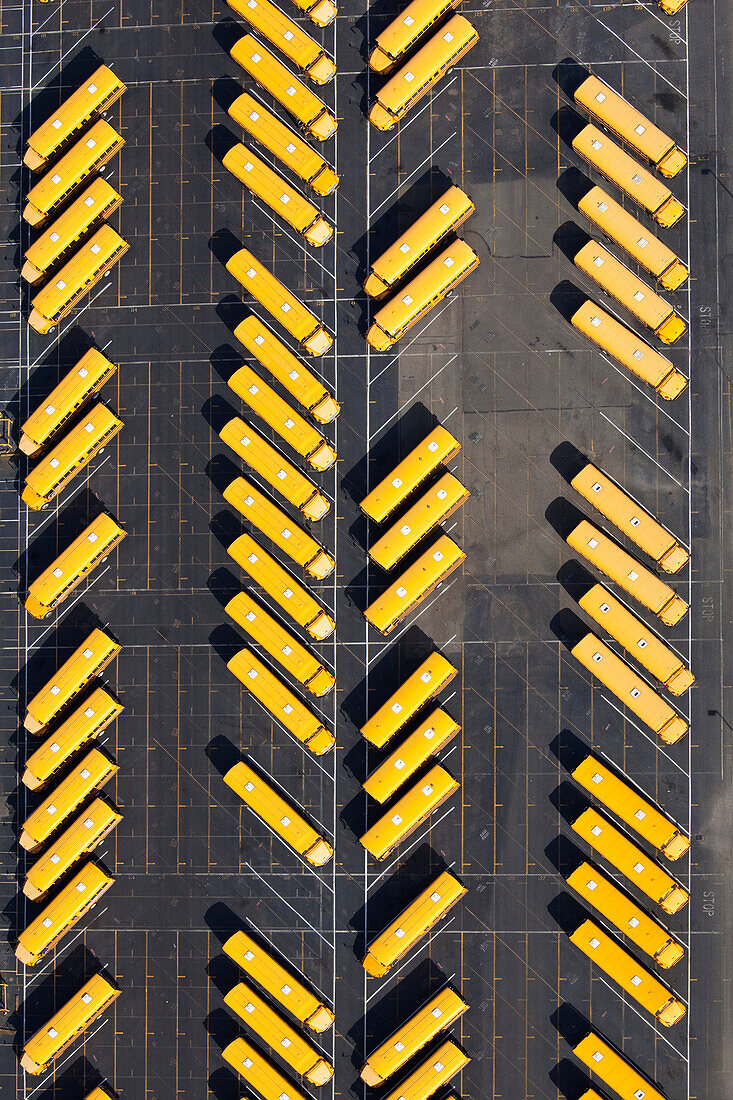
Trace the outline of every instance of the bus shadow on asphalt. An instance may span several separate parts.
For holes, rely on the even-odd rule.
[[[419,401],[409,407],[368,449],[362,458],[344,474],[341,480],[341,487],[348,498],[359,505],[369,491],[379,484],[409,452],[423,440],[428,433],[440,423],[436,415]],[[358,545],[365,546],[365,540]]]
[[[563,1058],[549,1071],[549,1077],[557,1089],[569,1100],[580,1100],[592,1087],[590,1079],[568,1058]]]
[[[395,867],[394,871],[349,919],[348,926],[356,933],[353,948],[354,952],[359,959],[363,958],[369,945],[437,876],[448,869],[445,859],[427,843],[423,843],[403,862]],[[368,918],[369,926],[364,927]]]
[[[391,646],[369,671],[368,699],[363,680],[341,703],[340,711],[359,731],[368,718],[376,712],[418,666],[433,652],[440,652],[431,638],[417,625],[411,627],[401,636],[397,645]],[[349,765],[348,756],[345,763]]]
[[[403,1022],[414,1014],[429,998],[450,985],[444,972],[432,958],[422,959],[398,982],[393,985],[362,1015],[354,1023],[346,1034],[353,1044],[352,1060],[355,1070],[359,1072],[368,1055],[390,1036]],[[445,1041],[445,1035],[441,1034],[438,1038],[440,1042]],[[366,1032],[370,1038],[365,1047]],[[423,1051],[422,1057],[426,1057],[427,1052]]]

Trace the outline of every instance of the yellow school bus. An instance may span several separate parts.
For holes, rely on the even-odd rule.
[[[28,146],[22,162],[33,171],[40,171],[94,118],[105,112],[125,91],[126,87],[110,68],[103,64],[69,96],[28,138]]]
[[[99,735],[124,709],[122,704],[101,687],[96,687],[80,706],[75,709],[26,761],[22,782],[33,791],[44,785],[86,742]]]
[[[362,1068],[360,1077],[369,1086],[376,1087],[395,1074],[419,1051],[430,1042],[442,1031],[449,1027],[467,1011],[468,1005],[452,988],[446,987],[432,997],[369,1055]]]
[[[678,289],[688,278],[689,270],[679,257],[663,242],[652,234],[632,215],[628,212],[599,186],[593,186],[578,203],[578,210],[657,279],[664,288],[671,291]]]
[[[436,425],[420,443],[383,479],[368,494],[361,502],[360,507],[364,514],[377,523],[383,523],[440,465],[448,462],[461,450],[461,444],[442,425]]]
[[[130,246],[111,226],[102,225],[79,249],[51,280],[32,300],[28,323],[39,333],[46,334],[53,330],[60,320],[67,315],[96,284],[119,261]]]
[[[316,247],[321,247],[333,237],[333,228],[323,217],[319,210],[253,152],[242,144],[238,143],[230,148],[222,159],[222,163],[235,177],[276,214],[303,236],[306,242]]]
[[[118,770],[118,766],[107,755],[96,748],[92,748],[35,810],[28,817],[23,824],[19,840],[21,847],[34,853],[48,839],[91,793],[106,784]]]
[[[28,193],[22,216],[25,221],[33,226],[38,225],[61,206],[82,183],[115,155],[124,144],[124,140],[105,120],[98,120],[84,136],[77,141]]]
[[[363,737],[377,748],[382,748],[417,712],[426,703],[453,680],[458,670],[436,650],[425,660],[419,666],[366,722],[360,731]]]
[[[668,573],[677,573],[689,560],[689,553],[670,532],[665,529],[654,517],[609,477],[589,462],[571,480],[572,487]]]
[[[336,739],[319,718],[315,715],[247,648],[243,648],[226,664],[229,669],[273,717],[280,721],[291,734],[315,755],[321,756],[333,748]],[[331,675],[324,669],[325,676]]]
[[[97,973],[82,986],[31,1038],[23,1048],[20,1065],[28,1074],[39,1075],[116,1000],[121,991],[106,974]]]
[[[124,425],[106,406],[97,402],[83,418],[27,475],[22,499],[33,510],[43,509],[54,500],[74,476],[90,463],[119,432]]]
[[[244,1080],[252,1092],[266,1100],[308,1100],[306,1094],[296,1087],[270,1062],[261,1055],[258,1050],[240,1037],[228,1044],[222,1051],[222,1057]]]
[[[672,226],[684,216],[685,208],[668,187],[656,178],[651,171],[643,167],[594,125],[590,124],[582,129],[572,142],[573,149],[630,198],[649,213],[659,225],[665,228]]]
[[[649,329],[665,344],[675,343],[687,329],[686,323],[670,304],[658,295],[634,273],[618,260],[601,244],[592,239],[573,256],[575,265]]]
[[[658,5],[665,14],[671,15],[676,14],[686,6],[688,0],[657,0]]]
[[[690,846],[690,841],[678,827],[640,793],[609,769],[595,756],[588,754],[572,772],[573,778],[589,793],[670,860],[676,860],[686,853]]]
[[[119,653],[121,646],[102,630],[95,628],[82,643],[28,703],[24,726],[30,733],[39,734],[52,721],[61,710],[92,678],[103,670]]]
[[[425,822],[430,815],[459,789],[460,783],[440,765],[435,765],[428,773],[398,799],[396,803],[359,838],[361,844],[374,859],[384,860],[406,839]]]
[[[294,5],[308,16],[314,24],[320,27],[324,27],[330,24],[334,19],[337,13],[337,9],[331,0],[293,0]]]
[[[37,284],[74,248],[88,230],[99,221],[107,219],[122,203],[122,196],[102,178],[98,176],[84,191],[41,235],[26,251],[20,276],[32,285]]]
[[[329,1029],[335,1020],[334,1012],[318,997],[254,939],[242,930],[236,932],[223,943],[223,951],[274,1000],[283,1007],[302,1025],[319,1034]]]
[[[45,401],[40,404],[22,425],[19,446],[20,451],[29,456],[35,456],[49,440],[56,436],[68,419],[92,397],[116,371],[117,367],[95,348],[90,348],[57,385]]]
[[[248,365],[243,365],[228,380],[228,385],[245,403],[317,471],[322,472],[333,467],[337,457],[334,448],[317,429],[298,413],[267,383]]]
[[[90,861],[81,869],[59,893],[20,934],[15,952],[17,959],[26,966],[34,966],[71,930],[113,884],[115,880]]]
[[[227,552],[265,593],[279,605],[296,623],[304,628],[310,636],[320,641],[330,636],[335,628],[334,619],[322,607],[306,588],[297,581],[249,535],[243,534],[228,546]]]
[[[371,559],[387,572],[396,565],[428,534],[445,521],[463,504],[470,494],[463,484],[453,474],[445,473],[424,495],[371,546],[368,552]]]
[[[595,1032],[591,1031],[572,1048],[576,1057],[591,1070],[593,1074],[623,1100],[665,1100],[664,1096],[624,1058]]]
[[[332,1079],[334,1071],[333,1066],[325,1060],[306,1038],[288,1023],[276,1012],[246,982],[239,982],[224,997],[224,1002],[254,1033],[265,1044],[273,1050],[298,1074],[314,1085],[321,1086]]]
[[[377,37],[368,59],[369,67],[375,72],[386,73],[407,53],[412,49],[421,37],[454,9],[459,6],[460,0],[412,0]]]
[[[672,626],[679,622],[688,611],[688,605],[673,589],[590,523],[584,520],[575,527],[566,540],[569,545],[653,613],[666,625]]]
[[[219,433],[221,439],[246,463],[308,519],[314,521],[320,520],[329,511],[330,502],[311,481],[270,443],[241,418],[235,417],[226,424]]]
[[[675,744],[688,732],[688,723],[622,659],[594,634],[589,632],[571,650],[574,657],[594,676],[615,695],[621,704],[628,707],[636,716],[653,730],[665,744]]]
[[[95,798],[80,815],[46,850],[28,870],[23,892],[30,900],[38,900],[51,890],[73,865],[86,854],[96,848],[122,819],[122,815],[101,798]]]
[[[322,85],[332,80],[336,73],[336,67],[320,45],[304,31],[302,27],[268,0],[227,0],[229,6],[247,21],[268,40],[270,44],[277,48],[316,84]]]
[[[387,350],[470,274],[479,264],[479,257],[463,240],[457,239],[447,247],[383,306],[374,315],[365,337],[369,345],[379,352]]]
[[[443,709],[437,708],[367,777],[363,784],[364,790],[379,803],[387,801],[430,757],[442,749],[460,731],[460,726]]]
[[[668,136],[606,83],[594,76],[590,76],[579,85],[574,94],[575,101],[635,150],[650,161],[656,170],[669,179],[675,176],[687,165],[687,157]]]
[[[333,341],[317,317],[301,302],[247,249],[241,249],[230,258],[226,265],[227,269],[260,304],[310,354],[320,356],[330,349]]]
[[[98,1086],[90,1092],[84,1100],[116,1100],[112,1093],[108,1089],[103,1086]]]
[[[338,130],[335,117],[322,101],[275,56],[251,35],[245,35],[229,50],[232,59],[277,102],[294,117],[307,133],[321,142],[329,138]]]
[[[362,961],[362,965],[370,977],[382,977],[402,958],[438,923],[466,892],[466,888],[447,870],[438,876],[372,941]]]
[[[367,621],[384,635],[388,634],[436,588],[461,566],[466,556],[460,547],[447,536],[440,536],[427,550],[378,597],[364,611]]]
[[[470,1058],[450,1039],[444,1042],[394,1090],[384,1100],[426,1100],[439,1090],[468,1064]]]
[[[572,828],[592,849],[666,912],[671,915],[681,910],[689,902],[689,895],[683,887],[615,826],[593,809],[589,807],[579,815],[572,824]]]
[[[596,868],[583,861],[566,879],[568,885],[578,893],[586,903],[592,906],[639,948],[660,966],[667,969],[675,965],[684,955],[684,948],[672,935],[652,918],[626,894]]]
[[[309,575],[317,579],[323,579],[333,571],[335,564],[333,557],[307,532],[296,524],[276,505],[244,478],[235,478],[223,492],[224,498],[282,551],[304,568]]]
[[[253,813],[259,817],[290,847],[300,856],[313,866],[321,867],[333,857],[333,850],[329,842],[324,838],[276,791],[257,773],[242,760],[224,774],[224,782],[237,794]]]
[[[244,92],[228,107],[228,113],[232,119],[258,141],[317,194],[321,196],[330,195],[338,186],[340,179],[328,162],[299,135],[250,94]]]
[[[641,1005],[645,1008],[665,1027],[672,1026],[684,1016],[686,1008],[659,979],[639,964],[631,954],[608,935],[593,920],[585,920],[569,938],[587,957]]]
[[[654,632],[601,584],[596,584],[580,598],[579,605],[637,660],[648,671],[674,695],[680,695],[694,685],[695,678],[679,655],[659,639]]]
[[[430,91],[446,72],[462,58],[478,41],[478,33],[470,22],[462,16],[455,15],[393,75],[392,75],[377,93],[369,111],[369,122],[381,131],[390,130],[424,94]]]
[[[450,233],[456,231],[476,209],[469,196],[456,186],[452,186],[438,199],[382,254],[371,265],[363,288],[370,297],[381,298],[387,294]]]
[[[91,571],[98,564],[125,538],[126,532],[107,514],[101,513],[30,585],[25,603],[26,610],[36,618],[42,619],[63,602]]]
[[[658,394],[666,400],[675,400],[687,387],[687,379],[669,360],[630,329],[618,321],[591,299],[587,299],[571,317],[571,325],[644,382],[653,387]]]
[[[318,659],[315,654],[304,646],[245,591],[235,595],[226,605],[225,610],[267,653],[287,670],[292,677],[315,696],[322,697],[334,689],[335,677]]]
[[[340,413],[340,406],[324,385],[322,380],[312,372],[254,315],[250,315],[234,329],[234,335],[239,341],[317,421],[324,424],[332,422]]]

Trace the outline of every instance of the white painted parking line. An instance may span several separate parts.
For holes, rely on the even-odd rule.
[[[272,885],[269,881],[254,868],[248,861],[244,861],[244,865],[277,897],[283,902],[290,911],[307,925],[309,929],[315,933],[331,950],[334,950],[333,944],[307,920],[300,911],[295,909]],[[325,884],[322,879],[315,876],[318,882]],[[292,880],[292,875],[285,875],[288,880]]]
[[[685,93],[662,73],[658,70],[657,66],[648,61],[602,20],[598,17],[594,17],[598,23],[602,26],[629,50],[640,61],[684,99],[686,98]]]
[[[452,806],[443,813],[440,817],[433,821],[429,819],[423,832],[413,839],[407,847],[403,849],[401,847],[397,856],[369,883],[368,890],[371,891],[397,863],[405,860],[410,851],[420,843],[430,833],[431,829],[455,812],[456,807]]]
[[[108,566],[103,570],[94,576],[85,588],[77,594],[70,604],[62,604],[54,620],[40,635],[27,645],[25,653],[29,653],[36,648],[47,634],[53,629],[57,627],[62,617],[72,610],[76,605],[99,581],[108,571],[112,567]],[[29,628],[28,623],[26,623],[26,635],[28,634]]]
[[[434,596],[428,603],[421,606],[417,614],[408,616],[407,619],[399,633],[393,637],[389,636],[379,640],[376,644],[380,646],[380,651],[372,661],[382,655],[385,648],[396,643],[408,629],[412,627],[418,620],[436,601],[442,595],[457,582],[458,577],[454,575],[448,582],[445,588],[446,580],[439,584]]]
[[[412,395],[407,399],[403,403],[396,411],[375,430],[373,439],[380,434],[395,418],[399,416],[406,407],[414,401],[416,397],[432,384],[439,375],[459,357],[455,353],[447,362],[431,375],[429,379]],[[371,438],[369,441],[371,445]]]
[[[60,494],[54,499],[54,506],[51,512],[45,516],[42,522],[30,530],[29,537],[34,537],[53,519],[58,517],[62,504],[65,508],[89,482],[96,472],[97,472],[109,461],[110,457],[108,454],[98,466],[88,472],[85,478],[75,485],[73,492],[66,495]]]
[[[52,1064],[52,1070],[50,1074],[50,1078],[55,1080],[58,1073],[64,1065],[77,1055],[84,1045],[88,1042],[106,1026],[109,1021],[109,1017],[107,1017],[92,1031],[88,1033],[83,1033],[75,1047],[59,1062],[54,1061]],[[40,1088],[48,1086],[49,1078],[47,1077],[39,1084],[29,1092],[26,1091],[28,1077],[25,1071],[23,1071],[23,1081],[24,1097],[31,1098]],[[27,969],[28,968],[24,968],[24,973]]]
[[[420,947],[415,951],[410,953],[397,970],[388,973],[378,989],[367,998],[366,1006],[377,996],[384,993],[385,988],[402,972],[406,966],[413,962],[424,951],[430,948],[433,942],[442,934],[446,932],[451,925],[455,923],[455,917],[453,917],[445,925],[441,927],[422,941]]]
[[[648,741],[652,744],[658,754],[664,757],[685,776],[689,779],[689,772],[676,761],[660,746],[658,741],[639,726],[615,703],[601,692],[601,698],[610,706],[630,725]],[[689,732],[685,735],[689,738]]]
[[[456,136],[457,131],[453,131],[438,147],[430,152],[410,174],[400,181],[390,194],[380,204],[372,213],[373,217],[404,187],[427,162],[432,160],[443,147]]]
[[[598,409],[599,415],[615,428],[630,444],[636,448],[663,473],[682,489],[688,495],[690,490],[685,486],[667,470],[635,440],[622,429],[600,409]]]
[[[68,55],[76,50],[84,39],[104,21],[114,9],[111,7],[84,32],[60,57],[56,63],[46,72],[42,78],[32,85],[30,89],[31,93],[37,90],[39,86],[47,80],[55,70],[59,68]]]
[[[601,358],[609,364],[616,372],[620,376],[629,384],[662,415],[678,428],[684,435],[689,437],[689,431],[682,426],[679,422],[667,412],[662,403],[664,399],[654,399],[649,392],[637,384],[631,376],[630,372],[621,368],[603,352],[598,349]]]
[[[368,161],[369,165],[388,148],[393,142],[399,138],[403,138],[406,131],[425,111],[434,107],[435,101],[455,83],[458,78],[456,75],[443,87],[435,94],[429,98],[425,106],[418,111],[413,115],[411,114],[409,120],[404,126],[400,126],[397,133],[392,136],[384,145],[380,147],[374,155]],[[363,75],[361,73],[353,75]]]
[[[688,1058],[663,1035],[653,1023],[636,1008],[622,991],[617,987],[612,985],[596,972],[595,979],[600,981],[623,1001],[626,1007],[630,1009],[649,1027],[654,1031],[655,1037],[663,1040],[684,1062],[688,1062]]]
[[[442,314],[455,299],[453,297],[449,297],[440,309],[431,313],[430,319],[410,341],[400,353],[392,358],[388,364],[372,379],[370,384],[372,385],[388,370],[404,357],[405,353]],[[370,444],[376,433],[368,435]]]

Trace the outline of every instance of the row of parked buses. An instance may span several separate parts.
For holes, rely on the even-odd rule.
[[[246,469],[223,489],[223,497],[251,529],[232,541],[226,550],[243,575],[247,586],[229,599],[224,610],[248,640],[228,662],[228,669],[268,717],[309,753],[319,757],[334,750],[335,737],[319,707],[335,688],[335,673],[314,645],[330,638],[336,628],[333,613],[308,587],[308,580],[322,581],[334,573],[335,557],[310,528],[330,513],[334,497],[319,482],[320,475],[336,470],[337,452],[325,433],[338,417],[341,407],[319,373],[294,352],[292,343],[308,356],[321,357],[331,349],[334,340],[316,314],[246,247],[231,255],[225,267],[270,320],[283,329],[289,343],[253,312],[237,325],[233,334],[250,359],[228,378],[228,386],[241,404],[244,416],[234,415],[219,428],[219,437]],[[230,6],[249,26],[229,53],[253,84],[229,104],[228,115],[261,150],[238,141],[222,157],[223,166],[277,219],[294,229],[308,246],[321,247],[333,239],[334,228],[315,203],[336,191],[340,177],[312,140],[320,144],[336,133],[336,117],[311,87],[328,85],[337,73],[332,59],[314,37],[269,0],[227,0]],[[239,930],[224,943],[223,950],[245,974],[224,996],[224,1004],[254,1038],[255,1045],[242,1035],[223,1048],[223,1058],[252,1091],[267,1100],[306,1100],[307,1096],[261,1047],[279,1057],[287,1071],[310,1087],[330,1083],[335,1069],[318,1045],[320,1035],[332,1028],[335,1013],[264,937]],[[332,841],[311,819],[292,794],[249,759],[241,759],[224,774],[224,782],[242,804],[306,867],[320,869],[334,857]],[[329,0],[295,2],[321,28],[332,21],[337,11]],[[283,168],[313,194],[307,197],[282,174]]]
[[[458,671],[438,650],[433,650],[363,723],[360,732],[366,745],[367,774],[361,786],[368,797],[366,829],[359,838],[368,859],[383,864],[427,823],[432,827],[452,812],[451,800],[460,799],[461,782],[439,758],[460,733],[460,725],[434,700],[455,678]],[[367,558],[387,576],[387,587],[364,609],[367,623],[388,638],[465,562],[466,554],[444,527],[469,497],[469,490],[448,467],[462,445],[444,426],[436,424],[367,494],[359,505],[370,526]],[[373,309],[365,340],[375,351],[385,352],[451,293],[479,264],[479,256],[456,234],[474,212],[474,203],[461,187],[450,186],[369,265],[362,288]],[[470,20],[453,13],[460,0],[412,0],[370,44],[369,68],[386,77],[369,105],[369,124],[387,132],[407,117],[410,110],[479,40]],[[449,1031],[469,1007],[447,978],[397,1029],[367,1055],[360,1074],[366,1085],[387,1088],[387,1100],[424,1100],[447,1087],[471,1060]],[[361,964],[369,977],[379,979],[393,972],[448,916],[466,894],[466,886],[448,869],[424,886],[376,936],[366,942]]]
[[[97,396],[101,388],[114,374],[117,368],[104,354],[95,348],[90,348],[64,376],[21,426],[19,448],[22,453],[38,460],[26,475],[22,499],[32,510],[42,510],[52,504],[77,474],[86,469],[123,428],[124,424]],[[107,512],[100,512],[29,585],[25,601],[26,610],[35,618],[43,619],[60,606],[125,537],[125,530]]]
[[[333,672],[311,643],[327,639],[336,628],[333,616],[307,588],[307,578],[322,580],[334,572],[334,557],[308,526],[327,515],[332,503],[316,476],[335,467],[337,455],[321,428],[335,420],[340,407],[316,374],[258,317],[250,314],[233,332],[255,364],[241,366],[227,382],[246,410],[220,427],[220,437],[249,469],[226,486],[223,496],[253,530],[234,539],[227,551],[248,578],[248,587],[230,598],[225,609],[249,641],[228,661],[229,670],[270,716],[310,753],[320,756],[333,750],[335,739],[317,704],[335,688]],[[338,187],[339,175],[310,141],[323,142],[337,129],[335,116],[308,84],[326,85],[336,73],[331,57],[301,28],[266,0],[228,0],[250,28],[231,49],[231,56],[256,86],[235,97],[227,111],[235,123],[317,197],[325,197]],[[386,299],[367,338],[388,347],[476,266],[479,260],[464,242],[448,240],[475,209],[468,195],[452,186],[371,266],[364,289],[373,300]],[[304,1031],[330,1028],[334,1015],[257,940],[239,931],[223,947],[247,976],[223,997],[230,1010],[305,1083],[322,1086],[332,1078],[334,1068]],[[461,447],[451,434],[438,425],[361,504],[364,515],[384,529],[369,551],[371,560],[387,573],[400,565],[464,503],[469,492],[445,466]],[[370,857],[383,862],[461,786],[433,756],[458,733],[458,725],[438,707],[364,783],[378,803],[394,802],[360,839]],[[393,1096],[421,1100],[449,1081],[469,1059],[443,1032],[466,1011],[466,1004],[447,983],[366,1059],[361,1078],[371,1086],[387,1082],[400,1071],[401,1084]],[[334,859],[333,841],[276,781],[249,759],[240,759],[223,778],[241,802],[307,866],[319,870]],[[316,205],[246,144],[236,143],[223,155],[223,164],[267,209],[317,247],[332,239],[333,227]],[[229,256],[227,269],[256,303],[309,355],[320,356],[332,349],[332,338],[319,318],[246,247]],[[362,963],[367,974],[378,978],[393,968],[463,896],[466,888],[448,871],[422,890],[396,919],[366,946]],[[366,611],[367,620],[386,636],[462,563],[466,555],[448,535],[439,535]],[[405,57],[425,29],[433,28],[424,78],[398,108],[386,93],[380,95],[396,122],[477,39],[474,29],[459,16],[442,23],[456,3],[412,3],[404,14],[409,23],[419,15],[422,30],[404,43]],[[388,705],[392,728],[373,742],[384,746],[457,672],[436,651],[363,728],[365,738],[386,723],[380,716]],[[223,1057],[250,1087],[268,1100],[306,1096],[243,1036],[225,1047]],[[261,100],[262,92],[296,121],[299,135]],[[260,542],[260,535],[288,562],[288,569]],[[291,562],[303,569],[305,584],[293,578]],[[430,1043],[434,1053],[408,1065]],[[401,285],[402,319],[393,296]],[[433,259],[420,275],[417,266]],[[285,62],[301,70],[297,78]]]
[[[590,74],[574,89],[574,103],[589,115],[592,122],[579,128],[572,142],[573,150],[663,228],[672,226],[684,216],[686,210],[663,180],[676,177],[687,164],[687,156],[672,139],[604,81]],[[672,345],[687,331],[687,323],[671,304],[597,240],[590,238],[572,256],[576,267],[663,344]],[[572,326],[666,400],[674,400],[687,389],[687,379],[668,357],[589,297],[574,310],[570,318]],[[599,232],[629,256],[665,290],[674,291],[682,287],[690,275],[686,263],[601,187],[590,183],[577,208]],[[634,157],[603,131],[601,126],[623,141]],[[641,165],[636,157],[643,157],[647,164]]]
[[[602,242],[588,236],[571,257],[576,268],[650,333],[646,340],[589,296],[571,312],[570,323],[613,360],[669,401],[686,391],[688,379],[650,339],[673,346],[688,330],[680,312],[637,273],[637,268],[654,279],[662,291],[675,292],[689,280],[689,265],[648,228],[649,219],[662,229],[676,224],[686,212],[666,182],[687,167],[687,155],[675,142],[610,85],[588,73],[572,88],[573,103],[590,117],[589,124],[579,124],[571,146],[591,167],[619,190],[617,198],[589,179],[576,205],[592,228],[635,264],[633,270]],[[580,751],[568,766],[583,804],[570,823],[574,834],[591,853],[564,875],[568,886],[585,905],[584,915],[569,934],[570,941],[633,1003],[666,1028],[678,1024],[688,1009],[663,974],[685,957],[685,947],[664,922],[689,903],[689,892],[666,867],[688,855],[691,840],[677,823],[599,749]],[[688,613],[688,604],[667,580],[689,566],[690,549],[597,464],[575,451],[572,470],[562,470],[571,487],[602,517],[610,531],[583,517],[565,532],[567,544],[604,579],[583,584],[577,603],[599,633],[581,623],[570,647],[572,655],[615,701],[623,715],[632,715],[665,746],[676,745],[689,731],[688,720],[673,703],[695,684],[687,660],[644,619],[652,614],[662,626],[673,627]],[[592,1029],[572,1047],[577,1057],[605,1087],[622,1097],[661,1100],[661,1093],[618,1051]],[[683,8],[685,0],[658,0],[668,15]],[[640,218],[624,207],[624,199],[640,207]],[[598,1095],[588,1088],[587,1100]]]
[[[361,510],[372,522],[382,524],[391,518],[392,524],[370,547],[369,556],[382,570],[389,571],[418,546],[422,540],[450,517],[468,498],[469,492],[454,475],[445,472],[397,519],[393,514],[411,499],[422,485],[460,450],[460,444],[442,425],[437,425],[360,503]],[[447,535],[441,534],[365,609],[365,617],[382,635],[388,635],[464,562],[466,555],[456,542]]]
[[[335,116],[308,84],[322,86],[332,81],[336,71],[334,63],[322,47],[298,24],[268,0],[228,0],[229,5],[263,38],[301,71],[304,79],[295,76],[282,60],[251,33],[244,34],[230,50],[231,57],[254,83],[293,119],[305,134],[322,143],[335,134],[338,125]],[[251,148],[236,142],[223,154],[222,163],[242,184],[274,214],[297,231],[308,244],[320,248],[333,238],[333,227],[319,208]],[[337,187],[340,179],[325,158],[257,98],[246,92],[235,98],[228,108],[230,118],[319,197],[330,195]]]
[[[28,733],[44,740],[26,759],[22,780],[29,791],[38,791],[42,799],[22,823],[19,844],[32,859],[26,866],[23,894],[41,907],[19,935],[15,955],[24,966],[35,967],[69,934],[115,882],[91,853],[116,828],[122,816],[100,792],[119,770],[113,758],[95,743],[124,708],[98,677],[117,656],[121,647],[108,632],[95,628],[27,704],[24,726]],[[113,1003],[120,991],[111,976],[104,970],[91,977],[36,1033],[25,1040],[20,1059],[24,1071],[39,1075]],[[98,1096],[109,1096],[103,1089]]]
[[[34,172],[43,172],[42,178],[29,189],[22,215],[28,225],[42,230],[26,251],[20,276],[39,291],[32,297],[29,324],[38,332],[47,335],[120,260],[130,246],[106,221],[122,204],[122,196],[100,176],[104,166],[125,144],[119,133],[101,117],[124,93],[125,86],[108,66],[101,65],[29,137],[23,163]]]
[[[589,803],[572,821],[572,830],[590,847],[595,857],[605,861],[627,889],[632,886],[667,914],[675,914],[689,902],[689,892],[657,862],[659,855],[672,862],[687,854],[691,842],[682,829],[637,787],[597,753],[588,753],[571,771],[576,782],[606,813]],[[578,605],[609,637],[608,643],[590,630],[573,643],[571,653],[593,677],[667,745],[676,744],[688,731],[688,721],[663,697],[664,690],[677,697],[691,689],[695,679],[684,659],[603,583],[593,583],[578,598]],[[689,563],[689,551],[632,497],[590,462],[579,461],[579,470],[569,479],[571,486],[623,536],[666,573],[676,573]],[[583,519],[567,533],[567,544],[613,583],[667,625],[674,625],[688,612],[687,604],[665,581],[588,520]],[[683,945],[657,920],[642,909],[627,892],[610,881],[598,867],[584,862],[567,877],[568,885],[658,967],[670,968],[684,956]],[[591,918],[573,932],[569,939],[630,996],[666,1027],[675,1024],[687,1009],[675,993]],[[614,647],[626,652],[658,684],[655,688]],[[649,858],[639,839],[656,852],[656,859]],[[613,822],[618,818],[625,831]]]
[[[370,267],[363,289],[372,300],[389,299],[375,311],[366,334],[367,343],[377,351],[386,351],[457,286],[479,265],[479,258],[469,244],[453,235],[475,210],[472,201],[460,188],[453,186],[434,202]],[[439,81],[478,41],[478,34],[467,18],[450,14],[461,0],[414,0],[378,36],[369,56],[369,65],[373,72],[392,75],[378,91],[369,113],[369,122],[380,130],[389,130],[407,115],[409,109]],[[415,53],[415,47],[429,35],[428,39]],[[415,270],[431,256],[430,262]]]
[[[94,629],[56,670],[49,681],[27,702],[23,725],[28,735],[41,738],[39,746],[26,754],[21,781],[36,803],[22,822],[18,845],[26,853],[23,893],[36,910],[18,936],[15,955],[24,967],[37,967],[101,900],[115,881],[92,853],[122,818],[113,804],[101,792],[119,768],[101,741],[124,707],[99,676],[117,656],[121,646],[106,629]],[[28,322],[39,333],[51,332],[127,251],[127,244],[106,221],[121,206],[122,196],[102,177],[103,167],[125,142],[101,117],[125,92],[125,86],[107,66],[101,65],[28,137],[24,165],[42,177],[28,189],[22,217],[29,226],[42,230],[25,252],[21,275],[35,290]],[[22,424],[18,450],[30,461],[21,499],[33,512],[52,507],[77,474],[85,470],[124,427],[122,420],[99,398],[100,391],[118,368],[93,346],[73,365]],[[101,511],[28,586],[24,608],[36,620],[49,617],[124,539],[126,532],[107,511]],[[24,1036],[20,1060],[24,1072],[39,1076],[114,1003],[121,990],[105,968],[87,979],[32,1036]],[[86,1100],[109,1100],[111,1093],[99,1084]]]

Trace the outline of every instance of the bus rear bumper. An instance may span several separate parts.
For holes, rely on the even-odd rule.
[[[671,227],[685,215],[685,207],[674,196],[670,196],[657,211],[653,215],[658,224],[664,228]]]
[[[672,178],[678,174],[687,164],[687,157],[678,147],[674,146],[656,166],[661,175],[667,178]]]
[[[659,617],[664,624],[668,626],[676,625],[685,615],[689,609],[685,601],[680,597],[676,595],[659,611]]]
[[[678,696],[682,694],[694,685],[695,681],[695,677],[690,670],[683,666],[674,673],[665,685],[668,691],[673,695]]]

